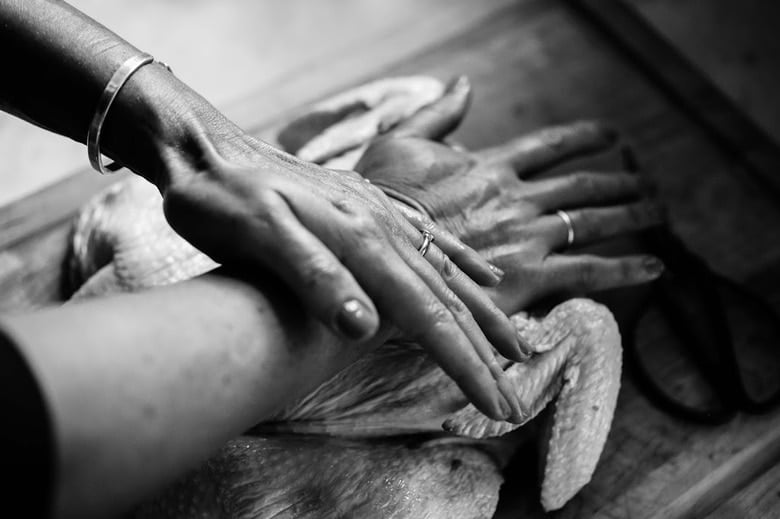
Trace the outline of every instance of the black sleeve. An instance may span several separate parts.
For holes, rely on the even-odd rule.
[[[50,418],[42,392],[28,364],[11,339],[0,328],[0,415],[2,419],[0,426],[0,454],[2,478],[3,515],[10,510],[19,514],[11,513],[16,517],[48,517],[51,512],[54,471],[54,447]]]

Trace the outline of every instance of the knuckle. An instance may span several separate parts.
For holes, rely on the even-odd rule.
[[[428,313],[430,321],[430,325],[438,327],[447,326],[452,326],[454,319],[453,314],[447,306],[441,302],[436,302],[431,304]]]
[[[362,212],[353,218],[350,226],[350,230],[354,235],[355,239],[362,242],[374,240],[380,235],[379,230],[379,226],[375,219],[367,212]]]
[[[278,219],[283,211],[287,209],[285,201],[275,192],[271,190],[263,189],[257,191],[253,194],[252,207],[252,215],[257,219],[261,221],[273,221]]]
[[[471,316],[469,309],[463,301],[451,290],[446,290],[442,296],[442,301],[453,318],[454,317],[458,321]]]
[[[352,237],[353,242],[352,246],[359,246],[361,252],[360,256],[371,259],[374,258],[379,261],[387,256],[387,251],[388,245],[386,241],[382,239],[380,235],[375,234],[373,235],[367,235],[361,239],[361,238]]]
[[[263,191],[258,193],[253,197],[251,205],[247,213],[240,213],[239,220],[235,223],[239,227],[250,227],[261,233],[266,239],[286,237],[289,235],[289,229],[287,224],[287,220],[290,215],[290,210],[285,201],[280,196],[273,192],[269,191]]]
[[[377,224],[375,220],[372,215],[365,211],[361,211],[361,212],[355,215],[351,220],[351,225],[353,229],[358,232],[362,231],[373,230]]]
[[[302,266],[299,276],[306,288],[310,289],[314,289],[325,286],[331,286],[337,283],[341,279],[342,268],[332,260],[323,256],[319,255],[310,258],[309,261]]]
[[[572,175],[571,180],[572,187],[578,191],[584,192],[588,194],[592,193],[595,189],[595,179],[593,173],[584,172],[580,172]]]
[[[580,268],[578,279],[578,282],[581,288],[586,290],[596,285],[597,279],[597,270],[595,266],[591,263],[584,263]]]
[[[443,258],[440,267],[438,271],[441,276],[445,281],[450,282],[456,279],[459,275],[460,271],[454,263],[450,258],[450,257],[442,253]]]
[[[362,213],[363,208],[361,204],[354,200],[349,198],[340,198],[332,202],[334,207],[340,211],[348,215],[352,216],[356,216]]]

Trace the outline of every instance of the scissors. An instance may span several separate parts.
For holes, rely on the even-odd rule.
[[[714,271],[705,260],[689,250],[682,241],[667,228],[647,232],[645,239],[652,252],[663,260],[667,271],[651,286],[651,292],[626,340],[626,361],[635,372],[639,386],[652,402],[673,415],[699,423],[720,424],[730,420],[740,411],[757,414],[770,411],[780,400],[780,318],[772,307],[761,297],[746,287]],[[680,352],[698,372],[698,377],[708,385],[716,404],[703,407],[690,404],[671,395],[668,385],[663,383],[642,359],[639,348],[640,336],[639,321],[651,306],[675,338]],[[759,329],[763,334],[760,338],[774,358],[765,366],[778,372],[770,373],[777,387],[770,392],[759,397],[751,394],[740,366],[740,350],[744,345],[737,341],[738,331],[744,338],[745,332],[754,333]],[[742,319],[737,326],[729,313],[737,312]]]

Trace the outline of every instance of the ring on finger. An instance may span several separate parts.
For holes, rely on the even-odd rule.
[[[425,229],[421,231],[423,237],[423,241],[421,245],[418,249],[418,252],[424,257],[428,251],[435,238],[433,234]]]
[[[567,228],[567,247],[571,246],[574,242],[575,238],[575,233],[573,224],[572,220],[570,216],[567,212],[562,210],[556,211],[556,215],[560,217],[563,221]]]

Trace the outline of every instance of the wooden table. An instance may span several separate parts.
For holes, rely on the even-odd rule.
[[[455,137],[470,147],[490,145],[541,126],[583,118],[600,118],[618,127],[638,152],[642,165],[658,184],[661,195],[668,204],[675,229],[720,271],[747,282],[780,309],[780,242],[776,239],[780,221],[780,207],[749,171],[743,156],[723,150],[706,129],[636,68],[618,47],[568,2],[544,0],[520,0],[423,49],[415,49],[395,64],[358,62],[347,56],[330,69],[342,74],[343,81],[326,80],[327,91],[314,92],[318,95],[373,77],[422,72],[444,78],[465,72],[474,84],[475,98],[470,116]],[[626,375],[610,437],[594,480],[556,517],[644,518],[649,517],[780,517],[780,472],[775,464],[780,460],[780,410],[763,416],[741,415],[726,425],[708,428],[680,422],[655,409],[638,390]],[[90,195],[112,180],[84,172],[0,211],[0,310],[10,311],[60,300],[69,218]],[[522,477],[504,488],[498,517],[541,517],[533,484],[524,486]],[[249,125],[257,134],[266,135],[291,113],[276,114],[272,121],[258,113]],[[300,88],[306,78],[291,79],[291,89]],[[244,99],[247,112],[254,106],[252,99]]]

